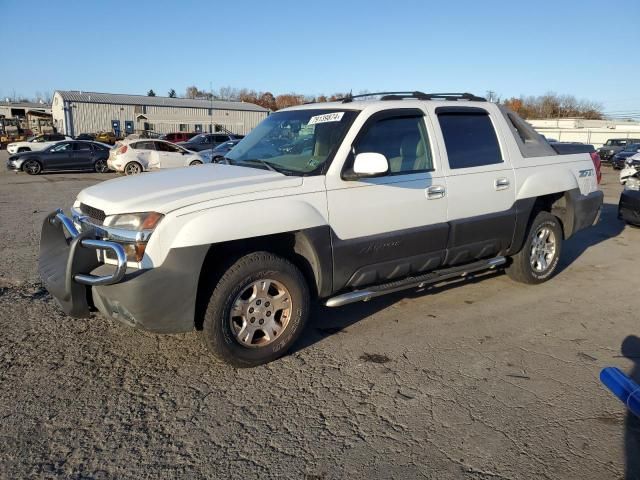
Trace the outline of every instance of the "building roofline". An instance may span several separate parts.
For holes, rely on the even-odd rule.
[[[167,107],[192,108],[209,108],[226,110],[247,111],[268,113],[270,110],[252,103],[236,101],[197,99],[176,98],[157,96],[136,95],[66,90],[56,90],[53,96],[58,95],[65,101],[71,102],[103,104],[136,105]]]

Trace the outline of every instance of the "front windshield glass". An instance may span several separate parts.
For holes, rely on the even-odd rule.
[[[276,112],[268,117],[226,155],[232,164],[245,164],[258,167],[262,165],[284,173],[297,174],[305,174],[313,172],[323,165],[337,148],[347,130],[357,115],[355,111],[344,110],[310,109]]]
[[[608,140],[606,143],[607,146],[623,146],[627,144],[626,140]]]
[[[191,143],[206,143],[207,138],[206,135],[202,134],[200,134],[191,138],[186,142]]]
[[[40,136],[31,137],[33,138],[28,141],[30,142],[34,142],[38,143],[46,141],[43,135],[38,135]]]

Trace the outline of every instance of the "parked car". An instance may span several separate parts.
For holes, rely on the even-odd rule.
[[[99,142],[105,143],[110,145],[114,145],[115,144],[117,140],[115,134],[112,132],[100,132],[95,135],[95,140]]]
[[[640,139],[636,138],[634,139],[620,138],[618,139],[608,139],[603,146],[598,149],[598,153],[603,161],[610,161],[614,155],[624,149],[627,145],[631,144],[640,143]]]
[[[175,143],[184,142],[188,141],[195,136],[199,134],[195,132],[175,132],[173,133],[164,134],[162,139]]]
[[[199,154],[188,150],[170,142],[162,140],[140,139],[125,139],[112,148],[109,156],[108,165],[112,170],[130,175],[138,174],[147,171],[158,169],[174,168],[186,166],[202,165],[206,161]]]
[[[108,172],[107,160],[109,156],[110,146],[96,142],[74,140],[58,142],[41,151],[34,151],[15,154],[8,158],[7,167],[10,170],[23,171],[31,175],[36,175],[44,171],[69,170],[90,170],[100,173]]]
[[[203,150],[199,152],[202,157],[206,159],[210,162],[216,163],[222,161],[227,153],[233,149],[241,140],[239,139],[235,139],[221,144],[212,149]]]
[[[62,134],[53,133],[51,134],[41,134],[22,142],[8,143],[7,148],[8,154],[12,154],[31,151],[37,151],[44,150],[58,141],[67,140],[74,140],[70,137]]]
[[[633,156],[640,152],[640,143],[633,143],[626,146],[625,148],[614,155],[611,160],[611,164],[614,169],[622,169],[625,167],[626,161],[628,158]]]
[[[215,133],[217,134],[199,134],[193,137],[189,141],[177,143],[181,146],[189,150],[198,152],[204,150],[213,148],[220,144],[233,140],[243,138],[243,136],[237,135],[221,134]]]
[[[621,172],[621,182],[624,186],[624,190],[621,194],[618,207],[618,217],[622,219],[628,224],[638,227],[640,227],[640,154],[637,154],[638,159],[636,164],[635,157],[630,157],[635,161],[629,162],[632,164]],[[634,162],[636,166],[633,166]]]
[[[589,153],[558,154],[530,125],[506,108],[468,94],[428,94],[413,92],[382,96],[381,100],[353,100],[302,105],[273,112],[226,156],[228,163],[109,181],[83,189],[73,204],[70,217],[57,210],[44,219],[38,268],[44,284],[66,313],[76,317],[89,316],[88,297],[102,314],[135,327],[165,333],[199,330],[211,352],[219,359],[240,367],[255,366],[281,357],[300,336],[310,315],[313,298],[332,308],[406,289],[419,288],[485,270],[504,268],[513,280],[527,284],[545,283],[557,272],[564,241],[595,222],[604,197],[598,186],[598,168]],[[262,157],[263,143],[292,134],[314,136],[314,147],[308,152]],[[106,259],[86,254],[87,249],[107,250]],[[99,246],[89,238],[99,232]],[[295,133],[292,123],[303,127]]]
[[[92,133],[81,133],[75,137],[75,140],[80,140],[95,141],[95,139],[96,135]]]

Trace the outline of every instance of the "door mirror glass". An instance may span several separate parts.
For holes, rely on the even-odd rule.
[[[382,176],[387,174],[389,170],[389,163],[387,159],[383,154],[371,152],[364,152],[356,155],[354,160],[353,171],[356,176],[361,178]]]

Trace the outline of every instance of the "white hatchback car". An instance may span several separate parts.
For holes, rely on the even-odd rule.
[[[114,146],[111,150],[107,163],[110,169],[127,174],[132,175],[151,170],[200,165],[209,162],[200,155],[167,141],[152,139],[125,139]]]

